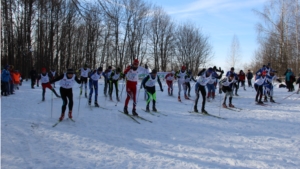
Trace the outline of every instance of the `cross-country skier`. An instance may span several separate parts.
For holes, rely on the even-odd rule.
[[[225,108],[227,108],[226,102],[228,95],[229,97],[229,105],[227,106],[231,107],[235,107],[234,106],[232,103],[233,91],[233,87],[232,87],[236,82],[236,77],[234,73],[232,73],[227,77],[226,77],[219,82],[219,85],[222,90],[225,94],[225,95],[222,106]]]
[[[116,93],[116,97],[117,101],[120,101],[118,91],[119,91],[118,88],[118,84],[119,80],[123,78],[123,73],[122,73],[120,68],[116,68],[118,69],[113,70],[111,74],[110,75],[109,92],[110,100],[112,100],[113,84],[115,87]]]
[[[168,94],[169,96],[173,96],[173,81],[174,81],[176,77],[175,76],[174,77],[175,73],[174,71],[169,72],[171,73],[166,74],[166,76],[165,77],[168,88]]]
[[[190,94],[191,87],[190,82],[192,79],[195,83],[196,81],[193,76],[192,73],[192,72],[193,71],[189,70],[185,78],[186,90],[184,91],[185,95],[188,95],[186,96],[191,97]]]
[[[42,72],[39,76],[38,78],[41,82],[42,88],[43,93],[42,91],[42,101],[46,100],[45,99],[45,96],[46,88],[49,88],[56,96],[56,97],[60,98],[60,96],[56,93],[55,89],[51,86],[50,82],[50,78],[51,80],[53,76],[51,73],[52,72],[47,73],[46,68],[42,68]]]
[[[235,81],[233,85],[231,86],[233,87],[232,91],[234,91],[235,88],[235,95],[238,96],[237,92],[239,87],[237,83],[238,81],[238,76],[234,71],[234,67],[231,67],[230,71],[227,72],[226,77],[229,77],[232,73],[234,75],[235,79]]]
[[[104,94],[106,98],[107,96],[107,90],[109,85],[110,75],[112,72],[112,66],[108,66],[108,67],[102,74],[104,78]]]
[[[248,72],[246,75],[248,83],[248,87],[252,87],[253,89],[252,82],[253,74],[249,69]]]
[[[134,100],[133,101],[132,115],[137,116],[139,116],[138,115],[136,111],[136,97],[138,78],[139,74],[143,73],[145,69],[141,67],[139,67],[139,63],[138,59],[135,59],[132,65],[127,67],[124,72],[124,74],[127,80],[126,81],[126,87],[127,97],[125,101],[124,109],[124,113],[127,114],[128,114],[128,104],[130,99]]]
[[[258,75],[256,78],[254,85],[256,92],[257,92],[255,100],[258,104],[263,104],[263,102],[261,101],[263,93],[263,87],[266,83],[266,73],[267,75],[266,71],[262,71],[261,75]],[[258,98],[259,96],[259,100]]]
[[[73,69],[67,69],[67,72],[50,81],[50,83],[52,83],[60,80],[60,91],[61,97],[63,101],[61,116],[60,115],[59,121],[62,121],[64,118],[66,107],[67,105],[68,104],[69,109],[68,117],[71,119],[72,119],[73,98],[73,94],[72,89],[73,86],[75,81],[79,84],[80,84],[80,81],[74,73]],[[68,99],[69,101],[69,105],[68,103]]]
[[[187,75],[186,68],[187,67],[183,66],[182,65],[181,70],[177,71],[175,75],[178,80],[178,101],[182,102],[181,101],[180,95],[181,91],[181,89],[182,87],[185,94],[184,97],[186,98],[184,99],[189,99],[185,92],[186,90],[186,86],[185,79]]]
[[[274,80],[277,80],[280,84],[281,82],[281,81],[276,75],[275,77],[275,72],[273,71],[269,72],[271,73],[266,73],[270,75],[266,75],[266,82],[264,86],[264,102],[265,102],[269,101],[267,100],[267,96],[268,94],[270,98],[270,102],[275,102],[273,98],[273,84]]]
[[[220,69],[221,70],[218,70],[214,67],[213,69],[212,76],[210,80],[207,84],[206,86],[208,91],[207,98],[208,101],[210,101],[210,98],[214,99],[215,97],[215,86],[216,86],[215,84],[218,79],[222,79],[221,78],[223,75],[224,71]],[[222,73],[219,75],[216,73],[218,72],[217,71]]]
[[[148,98],[146,107],[146,111],[150,113],[149,104],[151,102],[151,98],[153,100],[152,109],[153,111],[157,111],[155,104],[156,102],[156,92],[155,85],[157,81],[160,87],[160,89],[163,93],[163,90],[161,82],[159,76],[157,76],[157,72],[156,69],[153,69],[151,73],[144,78],[142,82],[142,86],[143,86],[148,95]]]
[[[57,73],[53,67],[50,71],[52,75],[52,79],[56,78],[57,77]],[[53,83],[53,88],[55,88],[55,83]]]
[[[94,105],[97,107],[99,107],[99,105],[97,101],[98,95],[98,81],[101,77],[102,71],[103,69],[104,68],[100,67],[98,69],[91,72],[90,71],[89,78],[89,86],[90,90],[88,104],[91,105],[91,101],[93,92],[93,88],[95,91],[95,96]]]
[[[202,69],[198,74],[199,78],[198,78],[196,83],[195,86],[196,100],[195,98],[194,111],[197,112],[198,112],[197,106],[200,94],[198,93],[201,92],[202,98],[202,103],[201,112],[207,114],[207,111],[205,109],[206,95],[206,91],[205,87],[207,84],[212,78],[213,69],[211,68],[207,69]],[[217,78],[216,76],[215,78]]]
[[[241,87],[245,88],[243,89],[246,90],[245,85],[245,78],[246,76],[244,72],[242,71],[244,70],[240,70],[239,74],[238,75],[238,86],[239,86],[241,82]]]
[[[80,79],[81,83],[80,88],[80,95],[82,95],[82,89],[84,83],[85,89],[85,96],[87,99],[87,86],[88,76],[91,70],[91,69],[87,67],[87,64],[84,64],[84,67],[79,69],[80,70],[75,71],[77,72],[80,71]]]

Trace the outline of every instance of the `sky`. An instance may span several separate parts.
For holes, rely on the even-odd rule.
[[[242,66],[246,63],[250,63],[258,46],[257,41],[257,32],[255,28],[257,23],[261,21],[258,15],[255,14],[253,10],[257,10],[261,11],[267,0],[195,0],[148,0],[152,3],[162,7],[172,18],[177,23],[182,23],[189,22],[193,23],[202,30],[204,34],[210,36],[210,42],[213,47],[213,53],[214,57],[212,61],[212,65],[220,66],[225,68],[225,70],[230,68],[227,61],[233,37],[235,34],[239,40],[240,48],[240,61],[236,68],[243,68]]]
[[[255,105],[254,98],[256,93],[254,89],[247,87],[245,91],[241,87],[238,91],[239,96],[233,96],[232,103],[243,110],[231,110],[220,107],[224,94],[216,93],[216,99],[206,103],[205,108],[210,114],[220,116],[227,119],[222,119],[191,112],[195,103],[191,100],[182,99],[182,103],[177,101],[178,85],[174,83],[174,96],[168,96],[166,83],[163,82],[164,92],[156,91],[157,98],[156,107],[160,113],[147,113],[142,110],[146,108],[146,102],[143,97],[143,88],[137,96],[137,111],[141,117],[152,121],[152,123],[138,119],[139,124],[120,112],[123,108],[126,94],[124,90],[120,98],[120,103],[116,104],[115,89],[112,96],[114,101],[110,101],[103,95],[104,82],[102,77],[99,82],[98,104],[106,109],[94,107],[94,96],[90,107],[87,103],[87,99],[83,96],[79,97],[80,89],[78,84],[73,85],[73,115],[74,123],[66,117],[58,126],[52,127],[57,121],[61,112],[62,100],[54,96],[48,88],[45,94],[45,101],[41,103],[42,95],[42,86],[31,89],[31,81],[24,81],[22,86],[13,95],[0,97],[1,111],[1,168],[6,169],[204,169],[210,168],[225,169],[256,169],[260,168],[269,169],[295,169],[300,167],[300,94],[292,94],[284,88],[278,88],[278,84],[274,84],[274,99],[277,103],[267,102],[265,106]],[[192,81],[191,99],[195,99],[194,86]],[[198,110],[201,110],[202,99],[201,95],[198,104]],[[127,108],[131,112],[133,103],[131,99]],[[59,93],[59,82],[57,82],[55,90]],[[124,85],[122,79],[119,84],[119,90]],[[152,102],[149,109],[152,110]],[[155,89],[159,89],[158,84]]]

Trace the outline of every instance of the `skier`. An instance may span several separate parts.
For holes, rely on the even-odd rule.
[[[194,107],[194,112],[198,112],[197,106],[200,94],[198,93],[201,92],[202,98],[202,105],[201,112],[207,114],[207,111],[205,109],[206,95],[206,91],[205,87],[207,84],[212,78],[213,69],[211,68],[207,69],[209,70],[203,69],[198,73],[198,76],[200,76],[197,80],[196,84],[195,85],[195,89],[196,97]],[[216,76],[215,78],[217,78]]]
[[[124,113],[127,114],[128,114],[128,104],[130,99],[133,99],[133,104],[132,113],[134,116],[138,116],[137,112],[136,111],[136,93],[137,89],[138,77],[139,74],[144,72],[145,70],[144,68],[140,67],[139,68],[139,63],[138,59],[135,59],[132,65],[127,67],[124,72],[124,76],[125,76],[127,80],[126,83],[126,87],[127,97],[125,101],[124,109]]]
[[[46,71],[46,68],[42,68],[41,72],[42,71],[43,72],[39,75],[38,79],[41,80],[42,90],[42,101],[45,101],[45,96],[46,88],[48,88],[57,96],[55,97],[61,98],[61,96],[59,96],[55,90],[51,85],[50,83],[50,79],[54,79],[52,78],[53,76],[50,71],[49,75]]]
[[[270,98],[270,102],[274,102],[273,103],[275,102],[273,98],[273,81],[276,80],[280,83],[281,83],[281,81],[277,76],[276,77],[274,73],[276,72],[272,71],[270,73],[266,73],[270,75],[266,75],[266,82],[264,86],[264,102],[265,102],[269,101],[267,100],[267,96],[268,94]]]
[[[210,80],[207,84],[206,86],[208,91],[207,98],[208,101],[210,101],[210,98],[214,99],[215,97],[215,86],[216,86],[215,84],[218,79],[222,79],[221,78],[223,75],[224,71],[220,69],[221,70],[218,70],[214,67],[213,69],[212,76]],[[218,72],[217,71],[222,73],[219,75],[216,73]]]
[[[175,79],[175,75],[174,77],[175,72],[173,71],[171,71],[171,73],[166,74],[165,78],[166,80],[166,82],[168,86],[168,94],[169,96],[173,96],[173,82]]]
[[[288,92],[292,92],[293,90],[293,81],[294,73],[293,73],[291,68],[288,68],[284,74],[287,87],[288,88]]]
[[[149,104],[152,98],[153,102],[152,107],[152,110],[156,112],[157,110],[155,105],[156,101],[156,93],[155,84],[157,81],[160,87],[160,89],[163,93],[163,90],[161,82],[159,76],[157,76],[157,72],[156,69],[153,69],[151,73],[144,78],[142,82],[142,85],[147,93],[148,94],[148,98],[146,107],[146,111],[150,113]]]
[[[73,94],[72,89],[73,86],[75,81],[79,84],[80,84],[80,81],[74,73],[73,69],[67,69],[67,72],[50,81],[50,83],[52,83],[60,80],[60,91],[61,97],[63,101],[61,116],[60,115],[59,121],[62,121],[64,118],[66,107],[67,105],[68,104],[69,109],[68,117],[71,119],[72,119],[73,98]],[[69,105],[68,103],[68,99],[69,101]]]
[[[239,86],[241,82],[241,87],[245,88],[243,89],[246,90],[245,85],[245,72],[244,74],[243,70],[240,70],[239,74],[238,75],[238,84],[237,85]]]
[[[95,90],[95,100],[94,105],[97,107],[99,107],[99,105],[97,101],[98,93],[98,81],[101,77],[102,72],[103,68],[101,67],[100,67],[96,70],[92,71],[89,75],[89,86],[90,90],[88,104],[91,105],[91,101],[93,92],[93,87]]]
[[[53,67],[50,71],[52,75],[52,79],[56,78],[57,77],[57,73]],[[55,83],[53,83],[53,88],[55,88]]]
[[[104,94],[106,98],[107,96],[107,90],[109,85],[110,75],[112,72],[112,66],[108,66],[108,67],[102,74],[104,77]]]
[[[148,76],[149,74],[149,70],[147,64],[145,64],[144,77],[144,78]],[[147,101],[149,97],[148,96],[146,89],[144,91],[144,100],[146,100]],[[140,90],[142,88],[142,84],[141,86]]]
[[[220,87],[225,94],[225,95],[222,106],[225,108],[227,108],[226,102],[227,98],[228,95],[229,97],[229,104],[228,106],[233,108],[235,106],[232,104],[233,90],[233,86],[236,82],[236,77],[234,73],[231,73],[231,74],[220,81],[219,84]]]
[[[9,65],[5,66],[1,73],[1,95],[6,96],[10,95],[9,94],[9,82],[11,79],[10,72],[8,71]]]
[[[32,69],[29,74],[31,79],[31,88],[34,89],[34,86],[36,81],[37,73],[34,67],[32,67]]]
[[[184,91],[185,95],[188,95],[186,96],[191,97],[190,94],[191,87],[190,82],[192,79],[195,83],[196,81],[192,75],[192,71],[190,70],[189,70],[185,78],[185,82],[186,88],[185,93]]]
[[[253,89],[252,82],[253,74],[249,69],[248,72],[246,75],[248,83],[248,87],[252,87]]]
[[[118,93],[119,89],[118,91],[118,83],[121,78],[123,78],[123,73],[122,73],[120,68],[116,68],[118,69],[113,70],[110,76],[109,88],[109,92],[110,100],[112,100],[113,85],[115,85],[116,95],[117,102],[118,101],[120,101]]]
[[[81,83],[80,88],[80,95],[82,95],[82,93],[83,83],[85,86],[85,96],[87,99],[87,86],[88,76],[91,70],[91,69],[87,67],[87,64],[84,64],[84,67],[79,69],[80,70],[75,71],[78,72],[80,71],[80,79]]]
[[[266,71],[262,71],[261,75],[258,75],[256,78],[254,85],[254,87],[257,93],[256,96],[255,101],[259,104],[263,104],[263,102],[261,101],[263,93],[263,87],[266,83],[266,73],[267,75]],[[259,95],[259,99],[258,101],[258,97]]]
[[[233,80],[235,80],[233,85],[231,86],[233,87],[232,91],[234,91],[235,88],[235,95],[238,96],[239,96],[237,93],[239,87],[237,83],[238,79],[238,75],[234,72],[234,67],[231,67],[230,71],[227,72],[226,77],[229,77],[232,73],[234,75],[235,79]]]
[[[182,65],[181,70],[177,71],[175,75],[175,76],[178,80],[178,101],[181,102],[180,94],[181,92],[181,86],[185,92],[186,90],[186,86],[185,79],[187,75],[186,68],[187,67],[183,66]],[[186,96],[186,92],[184,96],[186,98],[184,99],[189,99],[187,95]]]

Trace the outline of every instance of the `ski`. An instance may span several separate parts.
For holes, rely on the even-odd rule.
[[[146,111],[145,109],[141,109],[147,113],[152,114],[150,115],[156,116],[156,115],[149,111]],[[157,117],[159,117],[158,115]]]
[[[210,116],[215,118],[224,119],[225,121],[226,118],[218,116],[211,114],[207,113],[203,113],[191,111],[189,111],[189,113],[193,113],[200,114],[204,116]]]
[[[133,115],[126,114],[122,111],[118,110],[120,112],[123,114],[124,114],[129,117],[134,121],[139,124],[141,123],[132,116]]]
[[[153,122],[140,116],[133,116],[135,117],[148,122],[152,123]]]
[[[254,103],[257,105],[264,106],[268,106],[268,104],[264,104]]]
[[[54,127],[60,123],[62,121],[58,121],[51,127]]]
[[[165,116],[169,116],[165,114],[164,114],[159,111],[152,111],[152,112],[160,114]]]
[[[241,109],[237,109],[229,107],[226,108],[226,109],[239,112],[241,111]]]
[[[71,118],[67,118],[69,119],[73,122],[74,122],[76,121]]]

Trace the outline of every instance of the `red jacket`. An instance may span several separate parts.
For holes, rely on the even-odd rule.
[[[245,74],[246,73],[242,72],[238,74],[239,80],[241,81],[245,81]]]

